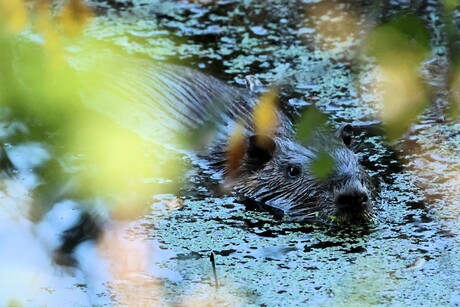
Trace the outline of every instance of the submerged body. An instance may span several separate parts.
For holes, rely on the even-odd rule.
[[[353,131],[351,125],[345,125],[334,133],[319,131],[309,140],[302,143],[296,140],[292,122],[283,112],[275,108],[271,111],[274,119],[272,126],[264,131],[258,130],[255,123],[254,111],[258,103],[258,95],[251,90],[232,86],[214,77],[190,68],[141,60],[129,60],[120,65],[114,78],[113,71],[106,73],[103,68],[96,71],[100,85],[95,92],[93,86],[82,90],[86,95],[85,101],[94,101],[94,96],[105,94],[107,104],[91,106],[113,117],[118,122],[160,144],[170,145],[173,139],[193,131],[202,132],[212,126],[214,134],[198,151],[198,155],[206,160],[212,172],[220,172],[224,177],[224,181],[239,195],[281,210],[294,220],[321,220],[327,222],[357,222],[368,221],[373,216],[374,188],[371,179],[359,162],[358,156],[352,151]],[[334,161],[327,178],[317,179],[311,167],[324,152]],[[238,128],[241,136],[235,157],[232,141]],[[82,74],[89,73],[80,67]]]

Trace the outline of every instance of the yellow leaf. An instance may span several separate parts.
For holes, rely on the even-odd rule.
[[[7,27],[10,31],[16,32],[22,30],[25,26],[27,22],[27,11],[24,2],[21,0],[0,0],[0,14],[1,18],[5,23]]]
[[[278,124],[277,111],[277,105],[278,97],[275,91],[272,90],[263,94],[259,102],[254,109],[253,113],[255,133],[259,135],[264,135],[271,136],[273,135]]]
[[[50,4],[46,1],[40,1],[39,5],[38,3],[36,14],[37,14],[36,21],[36,26],[38,31],[41,32],[45,40],[45,47],[50,57],[53,61],[51,66],[54,68],[62,66],[63,62],[63,57],[60,37],[58,32],[53,22],[51,15]]]
[[[419,114],[421,114],[428,102],[428,92],[424,83],[418,76],[418,72],[409,65],[401,64],[387,65],[379,67],[381,72],[383,93],[383,107],[381,111],[381,117],[384,124],[387,135],[390,140],[394,140],[407,131],[411,124],[415,122]]]

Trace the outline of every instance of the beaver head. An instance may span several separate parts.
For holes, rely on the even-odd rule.
[[[275,208],[280,209],[291,218],[295,220],[319,220],[330,223],[346,223],[369,222],[373,216],[373,204],[374,188],[370,177],[361,165],[358,157],[352,149],[352,143],[353,129],[351,125],[345,125],[333,135],[321,132],[317,132],[313,138],[304,146],[291,137],[281,136],[271,137],[253,135],[248,137],[245,154],[237,175],[232,182],[233,189],[248,198]],[[327,176],[319,178],[313,170],[313,165],[320,155],[325,153],[328,155],[333,163]],[[260,137],[265,140],[260,143]]]

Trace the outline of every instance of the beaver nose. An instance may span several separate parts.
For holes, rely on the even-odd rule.
[[[364,192],[360,192],[356,191],[354,192],[349,192],[341,194],[337,197],[336,202],[339,209],[352,208],[358,209],[359,208],[364,208],[367,203],[369,198],[367,194]]]

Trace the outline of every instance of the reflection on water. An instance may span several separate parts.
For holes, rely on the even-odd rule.
[[[129,52],[161,59],[179,57],[181,63],[211,71],[230,81],[242,81],[247,74],[254,74],[266,84],[279,82],[281,99],[295,118],[305,106],[314,105],[329,115],[333,124],[356,121],[363,162],[380,184],[382,202],[378,209],[379,221],[370,229],[353,228],[339,229],[316,225],[304,225],[277,218],[271,213],[252,208],[232,196],[217,197],[216,180],[208,180],[201,171],[190,170],[184,183],[177,179],[177,155],[159,149],[137,135],[123,129],[127,123],[114,123],[90,112],[78,117],[82,109],[69,106],[70,112],[60,112],[59,128],[79,127],[71,140],[66,140],[48,130],[51,119],[41,112],[37,113],[46,125],[41,127],[19,112],[1,116],[0,137],[15,167],[9,170],[3,159],[0,187],[0,244],[1,248],[0,295],[2,304],[89,305],[111,305],[115,302],[128,305],[176,304],[183,305],[204,304],[254,305],[319,304],[327,305],[374,304],[459,304],[459,176],[459,123],[444,116],[448,98],[444,76],[449,62],[440,28],[439,6],[434,1],[387,3],[372,6],[365,3],[348,4],[337,1],[287,1],[282,3],[259,1],[216,1],[212,4],[153,1],[99,1],[93,3],[97,16],[86,33],[88,37],[104,40]],[[431,57],[422,69],[424,79],[431,87],[430,106],[402,139],[387,146],[378,115],[382,108],[382,76],[374,61],[365,58],[358,64],[355,60],[362,37],[375,25],[401,11],[418,14],[431,33]],[[93,211],[103,232],[80,244],[71,251],[80,267],[70,268],[53,264],[63,233],[74,225],[88,207]],[[208,256],[215,252],[219,289],[215,290],[212,266]],[[171,173],[162,171],[160,165],[173,165]],[[136,133],[144,136],[149,133],[143,125]],[[119,137],[105,139],[109,130]],[[177,190],[173,182],[181,182],[181,191]],[[93,148],[111,148],[101,153]],[[37,223],[26,218],[30,212]],[[343,23],[345,32],[337,31]],[[58,98],[68,93],[63,89]],[[92,123],[82,128],[81,122]]]

